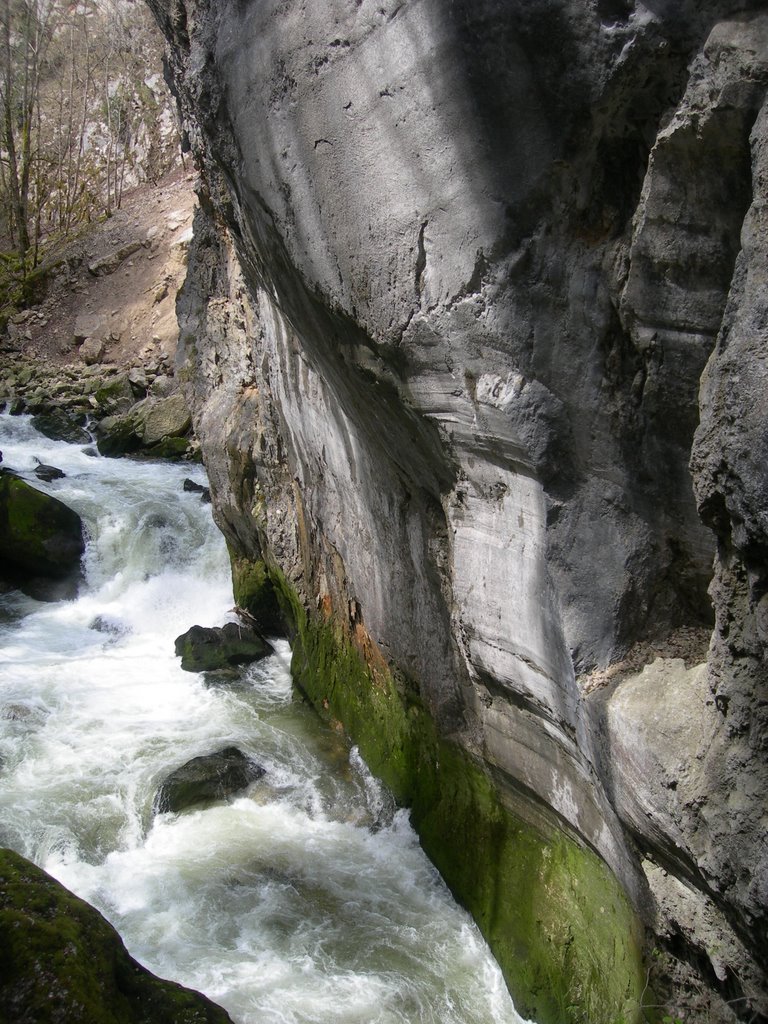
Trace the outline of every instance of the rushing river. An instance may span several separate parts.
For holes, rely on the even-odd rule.
[[[275,655],[247,669],[229,685],[207,686],[204,676],[183,672],[174,653],[174,638],[193,624],[220,625],[234,617],[225,545],[199,495],[182,490],[185,476],[205,482],[200,468],[87,456],[80,447],[45,439],[35,432],[28,418],[0,415],[0,447],[5,465],[78,510],[87,526],[85,581],[77,600],[45,605],[16,592],[0,597],[0,842],[32,859],[97,908],[117,927],[131,953],[156,973],[201,990],[227,1009],[237,1024],[511,1024],[519,1021],[496,965],[473,924],[455,903],[421,850],[404,811],[398,811],[355,753],[292,693],[287,642],[277,641]],[[242,796],[206,809],[152,816],[153,796],[164,777],[187,759],[235,744],[267,770]],[[46,485],[32,475],[37,460],[62,468],[67,477]]]

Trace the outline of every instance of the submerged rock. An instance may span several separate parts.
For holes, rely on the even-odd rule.
[[[245,788],[251,783],[265,774],[265,770],[232,745],[208,755],[198,756],[185,763],[169,775],[159,788],[154,803],[154,813],[179,812],[190,807],[224,799]]]
[[[254,662],[274,652],[272,646],[252,628],[233,623],[228,623],[223,627],[213,627],[209,628],[196,625],[192,627],[185,633],[175,639],[175,653],[182,658],[181,667],[187,671],[199,672],[230,668]]]
[[[231,1024],[230,1016],[200,993],[155,976],[130,956],[116,930],[95,910],[40,869],[11,850],[1,850],[0,855],[0,963],[0,1020],[41,1024],[60,1024],[79,1021],[115,1024]]]

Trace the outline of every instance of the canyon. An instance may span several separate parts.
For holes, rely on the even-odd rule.
[[[768,895],[765,647],[768,642],[765,391],[768,320],[768,17],[760,0],[594,0],[452,0],[263,0],[148,0],[169,43],[168,74],[201,181],[186,283],[177,302],[180,336],[177,366],[209,476],[215,516],[229,544],[237,601],[265,624],[282,616],[292,637],[294,677],[324,716],[341,725],[411,813],[425,849],[488,937],[521,1013],[539,1021],[630,1022],[668,1013],[685,1020],[768,1021]]]

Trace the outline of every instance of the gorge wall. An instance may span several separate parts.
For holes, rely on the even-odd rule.
[[[148,0],[170,43],[169,70],[188,142],[202,173],[187,284],[179,300],[180,366],[209,472],[216,515],[231,548],[237,599],[269,623],[275,594],[293,635],[295,676],[322,713],[341,722],[372,764],[411,808],[425,847],[489,937],[521,1011],[541,1022],[643,1020],[640,1001],[706,1021],[768,1020],[768,900],[765,646],[768,642],[766,366],[768,323],[768,17],[760,0],[589,0],[321,0]]]

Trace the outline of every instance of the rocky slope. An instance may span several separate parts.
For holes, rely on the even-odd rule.
[[[204,175],[187,280],[180,302],[180,363],[243,604],[277,594],[294,635],[295,673],[318,706],[341,722],[412,810],[426,848],[491,939],[522,1011],[542,1021],[641,1019],[640,1000],[709,1021],[768,1020],[765,704],[765,570],[766,112],[768,19],[759,0],[709,0],[705,3],[550,0],[438,4],[435,0],[282,0],[253,5],[203,0],[148,0],[171,44],[170,65],[188,138]],[[642,959],[637,922],[648,930]]]

